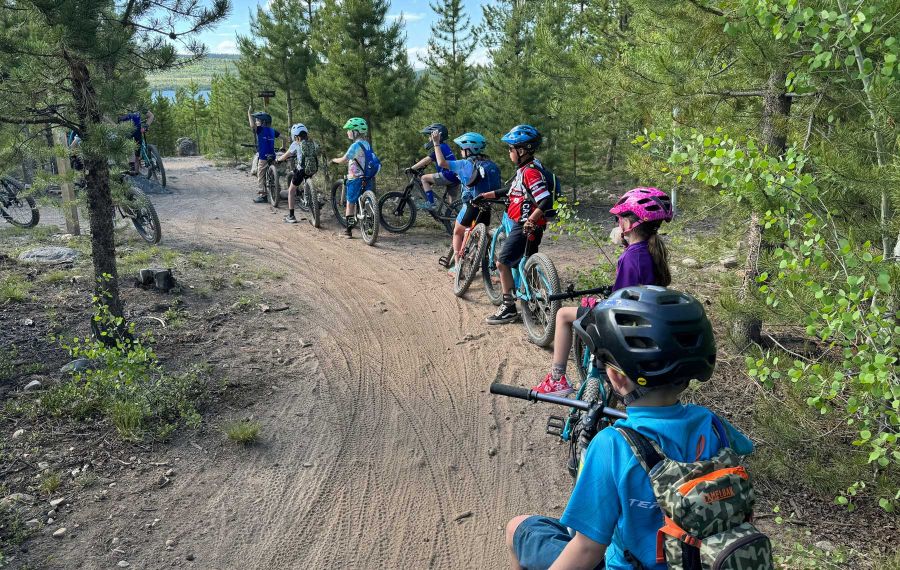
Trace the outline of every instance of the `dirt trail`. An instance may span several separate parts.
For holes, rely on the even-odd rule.
[[[340,237],[330,211],[323,215],[323,229],[317,231],[306,223],[287,225],[266,205],[250,204],[250,176],[228,169],[216,169],[201,159],[166,160],[173,194],[152,197],[162,220],[164,244],[205,250],[236,251],[269,269],[287,273],[280,285],[302,310],[291,316],[280,316],[272,339],[260,338],[248,321],[243,346],[224,347],[209,343],[197,349],[232,362],[233,375],[254,374],[241,363],[265,368],[257,378],[271,385],[270,394],[241,413],[254,415],[262,424],[262,444],[244,450],[225,443],[217,432],[188,442],[189,436],[162,452],[175,462],[177,473],[166,488],[120,495],[118,500],[74,506],[73,520],[81,521],[75,538],[53,543],[49,538],[34,544],[63,568],[109,568],[125,558],[135,568],[191,567],[202,568],[497,568],[505,564],[501,528],[511,515],[529,511],[559,515],[570,488],[563,464],[564,449],[543,433],[548,409],[493,397],[486,393],[489,382],[532,383],[550,356],[527,342],[522,326],[488,327],[482,320],[492,309],[477,282],[466,301],[453,297],[449,279],[435,262],[446,240],[434,228],[403,236],[383,235],[376,248]],[[291,358],[282,366],[269,360],[277,343]],[[111,537],[139,535],[118,553]],[[313,346],[288,350],[300,336]],[[174,550],[166,550],[166,539],[176,540]],[[553,255],[554,243],[543,248]]]

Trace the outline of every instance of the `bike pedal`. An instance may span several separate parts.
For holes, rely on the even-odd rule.
[[[565,427],[565,419],[561,417],[554,416],[550,416],[547,421],[546,432],[547,434],[556,436],[561,437],[563,431]]]

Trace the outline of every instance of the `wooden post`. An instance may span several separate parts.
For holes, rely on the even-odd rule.
[[[68,182],[60,182],[62,197],[62,208],[66,221],[67,232],[76,236],[80,235],[80,226],[78,216],[77,204],[72,183]],[[64,157],[56,156],[56,161],[57,171],[60,176],[65,176],[69,174],[70,170],[70,165],[68,160]],[[67,141],[65,133],[61,127],[54,130],[54,139],[57,145],[61,145],[67,148]]]

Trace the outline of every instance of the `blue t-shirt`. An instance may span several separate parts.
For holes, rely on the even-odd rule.
[[[429,156],[434,164],[437,172],[442,174],[447,181],[453,184],[459,183],[461,181],[451,169],[442,168],[436,164],[436,155],[433,148]],[[455,161],[455,156],[450,146],[445,143],[441,143],[440,146],[444,157],[448,162]]]
[[[656,564],[656,533],[663,525],[663,515],[656,502],[649,478],[621,433],[609,428],[600,431],[591,442],[585,456],[583,467],[560,522],[600,544],[608,545],[605,558],[607,570],[633,570],[633,566],[625,560],[624,554],[626,550],[638,558],[647,570],[666,570],[666,564]],[[713,413],[703,406],[677,404],[671,406],[659,407],[628,406],[628,419],[618,421],[613,425],[629,427],[658,443],[667,457],[681,462],[707,459],[719,451],[721,445],[712,422]],[[741,455],[752,453],[753,446],[750,440],[722,419],[732,448]]]
[[[469,202],[474,197],[474,193],[466,183],[471,181],[475,173],[475,166],[473,161],[467,159],[457,160],[452,160],[448,159],[449,170],[453,173],[454,177],[463,184],[465,188],[462,194],[462,198],[465,202]]]
[[[270,126],[256,126],[257,148],[260,159],[265,159],[266,156],[275,156],[275,140],[281,137],[279,132],[271,127]]]
[[[363,139],[358,139],[352,143],[344,155],[348,162],[348,179],[354,179],[363,177],[363,169],[366,163],[365,154],[366,149],[371,150],[371,146],[369,142]]]
[[[618,260],[615,281],[612,288],[613,291],[626,287],[645,285],[657,285],[657,278],[655,272],[653,260],[645,240],[628,246]]]

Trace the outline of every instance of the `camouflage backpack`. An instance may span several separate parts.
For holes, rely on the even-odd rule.
[[[666,457],[657,444],[630,428],[617,426],[648,475],[658,504],[664,514],[664,526],[657,532],[657,563],[667,563],[669,570],[774,570],[770,540],[752,524],[752,514],[755,498],[749,475],[740,462],[740,456],[729,446],[724,426],[718,418],[713,415],[713,424],[719,438],[725,445],[711,459],[692,462],[679,462]]]
[[[313,141],[308,139],[300,142],[300,149],[302,157],[298,168],[303,171],[306,176],[309,177],[313,176],[318,170],[318,160],[319,148],[318,144]]]

